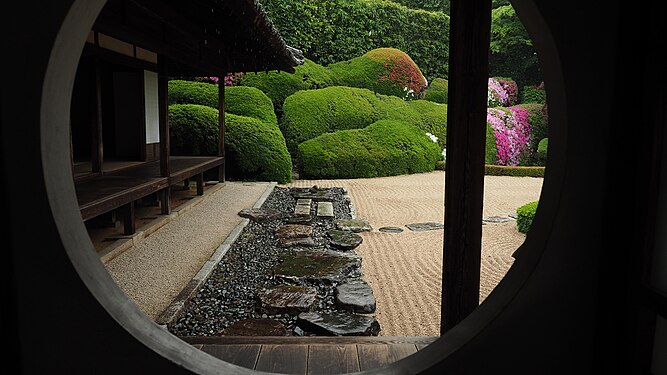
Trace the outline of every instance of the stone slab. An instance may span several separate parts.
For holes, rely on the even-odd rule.
[[[334,217],[334,213],[333,204],[332,202],[318,202],[317,209],[317,216],[320,217],[325,217],[330,218]]]

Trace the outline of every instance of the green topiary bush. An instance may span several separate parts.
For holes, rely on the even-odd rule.
[[[277,119],[271,101],[268,96],[258,89],[254,87],[236,86],[225,87],[225,112],[243,116],[253,117],[273,124],[277,124]],[[219,96],[218,85],[204,82],[179,80],[171,80],[168,84],[168,90],[169,104],[193,104],[204,105],[213,108],[218,109],[218,100]]]
[[[423,99],[429,101],[440,103],[448,103],[448,80],[441,78],[435,78],[429,85],[425,90]]]
[[[547,159],[548,145],[548,138],[544,138],[538,143],[537,152],[538,158],[541,163],[545,164]]]
[[[240,81],[240,85],[255,87],[259,89],[263,92],[270,98],[277,113],[281,113],[283,104],[287,97],[301,90],[307,90],[323,88],[333,85],[332,73],[329,69],[310,60],[306,59],[303,64],[295,67],[295,74],[279,71],[252,73],[246,73]]]
[[[412,109],[417,113],[417,117],[409,122],[417,126],[424,131],[437,137],[437,142],[443,150],[446,146],[447,126],[447,105],[432,102],[424,100],[407,101],[406,103],[408,108]]]
[[[485,164],[493,165],[496,164],[496,160],[497,150],[496,142],[497,140],[493,129],[487,121],[486,132],[485,159]]]
[[[311,178],[365,178],[426,172],[434,170],[436,161],[441,160],[442,156],[440,148],[421,129],[404,121],[392,120],[381,120],[363,129],[344,130],[325,134],[300,144],[298,149],[304,177]]]
[[[239,179],[247,179],[267,181],[275,181],[279,183],[285,183],[291,181],[292,162],[286,147],[284,137],[277,126],[255,118],[226,114],[226,134],[225,141],[227,165],[227,174],[231,177]]]
[[[218,155],[219,141],[218,110],[207,106],[196,104],[174,104],[169,106],[170,150],[172,155],[182,155],[209,156]]]
[[[517,209],[517,221],[516,219],[517,226],[517,230],[522,233],[528,233],[532,225],[533,220],[538,206],[538,200],[524,205],[518,208]]]
[[[381,105],[380,100],[371,90],[346,87],[333,86],[325,89],[301,91],[289,96],[285,101],[283,108],[284,112],[281,124],[281,129],[285,137],[289,151],[295,156],[298,144],[323,134],[339,130],[363,128],[367,126],[381,118],[379,109]]]
[[[419,68],[408,54],[394,48],[379,48],[370,51],[363,55],[349,60],[336,63],[329,65],[336,85],[362,88],[366,88],[380,94],[397,96],[406,99],[419,98],[426,86],[426,79]]]

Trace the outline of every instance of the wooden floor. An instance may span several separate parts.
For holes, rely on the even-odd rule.
[[[287,374],[331,375],[362,371],[373,369],[395,362],[417,352],[435,341],[439,337],[235,337],[182,337],[181,339],[221,360],[243,367],[260,371]]]

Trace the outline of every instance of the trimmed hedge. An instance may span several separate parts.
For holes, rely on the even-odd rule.
[[[287,97],[301,90],[309,90],[327,87],[333,85],[332,73],[329,69],[310,60],[305,59],[304,63],[295,68],[295,74],[280,71],[276,71],[252,73],[247,73],[240,79],[240,85],[258,88],[270,98],[276,112],[280,113],[284,102]]]
[[[521,102],[524,103],[529,103],[546,104],[546,92],[544,88],[544,83],[536,86],[524,86],[523,91]]]
[[[548,150],[548,138],[543,138],[538,144],[537,151],[537,155],[538,159],[542,162],[542,164],[546,163]]]
[[[381,120],[363,129],[344,130],[333,133],[328,133],[300,144],[298,148],[304,177],[311,178],[363,178],[389,176],[434,171],[435,163],[442,158],[441,152],[437,144],[430,139],[421,129],[406,122],[395,120]]]
[[[522,233],[528,233],[532,225],[533,220],[536,213],[539,201],[535,201],[526,204],[518,208],[517,209],[517,218],[516,222],[517,226],[517,230]]]
[[[441,78],[435,78],[430,84],[426,90],[425,90],[423,99],[429,101],[440,103],[448,103],[448,80]]]
[[[447,105],[430,102],[423,100],[405,101],[397,97],[376,94],[367,89],[334,86],[323,89],[303,91],[297,93],[287,98],[284,105],[284,112],[280,127],[285,136],[288,147],[292,155],[296,155],[296,148],[299,143],[323,134],[339,130],[363,128],[381,119],[404,120],[438,137],[438,142],[443,149],[446,144]]]
[[[534,177],[543,178],[545,171],[545,167],[541,166],[501,166],[497,165],[487,164],[485,166],[485,175],[502,176],[527,177]]]
[[[171,155],[211,156],[218,155],[219,139],[218,114],[218,110],[207,106],[196,104],[175,104],[169,106],[170,148]]]
[[[279,183],[286,183],[291,180],[292,162],[286,147],[284,138],[278,127],[255,118],[230,114],[226,114],[226,134],[225,141],[227,165],[227,174],[238,179],[253,179],[267,181],[275,181]]]
[[[276,125],[254,118],[226,113],[226,132],[225,143],[227,172],[230,177],[274,181],[285,183],[291,180],[292,163],[285,145],[284,138]],[[214,156],[218,154],[219,133],[218,122],[218,110],[207,106],[194,104],[174,104],[169,106],[169,116],[171,151],[172,155]]]
[[[396,48],[379,48],[370,51],[359,57],[329,65],[335,82],[339,86],[366,88],[380,94],[397,96],[406,99],[418,98],[426,86],[426,80],[419,68],[408,54]]]
[[[277,124],[277,119],[270,99],[260,90],[254,87],[234,86],[225,86],[225,112],[243,116],[253,117],[273,124]],[[218,85],[204,82],[179,80],[171,80],[168,84],[168,90],[169,104],[193,104],[204,105],[218,110]]]

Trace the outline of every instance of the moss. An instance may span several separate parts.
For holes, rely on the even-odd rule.
[[[538,201],[534,201],[517,208],[517,230],[522,233],[528,233],[532,225],[533,220],[537,210],[538,205]]]
[[[362,129],[345,130],[325,134],[300,144],[298,148],[300,160],[303,164],[303,175],[309,178],[361,178],[387,176],[434,171],[436,161],[442,158],[440,148],[421,129],[404,121],[392,120],[382,120]]]
[[[284,137],[277,126],[254,118],[227,114],[226,119],[226,132],[225,143],[228,175],[236,178],[269,181],[275,181],[279,183],[285,183],[291,181],[292,164],[291,159],[286,147]]]
[[[329,65],[336,85],[362,88],[366,88],[381,94],[406,97],[407,90],[412,90],[416,98],[426,87],[426,81],[420,69],[406,53],[394,48],[379,48],[370,51],[363,55],[349,60]]]
[[[423,99],[429,101],[440,103],[448,103],[448,80],[441,78],[435,78],[430,84],[426,90],[425,90]]]

